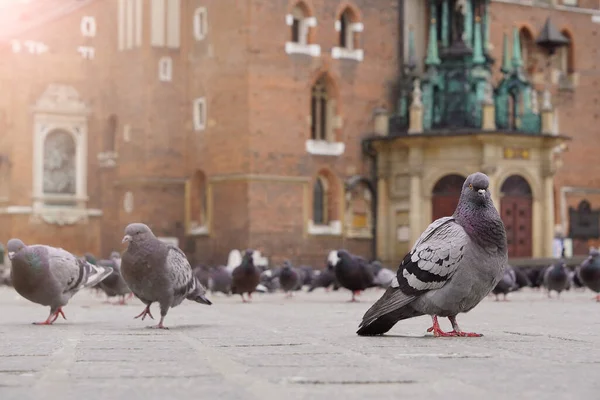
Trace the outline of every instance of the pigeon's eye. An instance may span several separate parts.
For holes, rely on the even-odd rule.
[[[469,187],[472,191],[473,189],[473,185],[471,184],[469,184]]]

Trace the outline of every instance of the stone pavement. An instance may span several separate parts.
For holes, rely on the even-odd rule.
[[[511,302],[498,302],[486,298],[475,310],[458,318],[462,328],[485,333],[483,338],[434,338],[425,333],[431,322],[427,316],[398,323],[387,337],[358,337],[355,333],[358,322],[366,310],[383,292],[374,290],[362,294],[360,303],[347,303],[348,291],[299,293],[293,299],[285,299],[281,293],[256,295],[253,304],[242,304],[239,297],[211,296],[215,304],[210,307],[187,302],[172,310],[165,321],[170,331],[147,329],[151,322],[132,319],[144,308],[137,299],[125,306],[103,304],[104,298],[87,291],[79,293],[65,309],[68,322],[60,319],[52,326],[34,326],[29,323],[47,318],[48,309],[23,300],[10,288],[2,287],[0,293],[0,400],[53,399],[125,399],[129,400],[174,399],[345,399],[600,399],[600,304],[593,301],[591,292],[567,292],[560,300],[548,298],[540,292],[531,290],[510,295]],[[153,305],[154,316],[159,314],[157,305]],[[443,320],[442,327],[449,328],[448,320]]]

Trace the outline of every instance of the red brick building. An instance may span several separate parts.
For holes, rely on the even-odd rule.
[[[16,236],[29,243],[48,243],[79,253],[87,251],[102,255],[119,248],[124,226],[133,221],[147,222],[158,236],[178,239],[180,247],[200,261],[223,264],[231,248],[257,248],[277,263],[284,257],[320,265],[328,249],[344,247],[370,258],[373,247],[373,194],[364,178],[371,178],[371,162],[362,150],[362,139],[373,132],[378,108],[394,109],[395,89],[402,58],[406,55],[408,24],[426,27],[425,1],[251,0],[33,0],[26,2],[3,0],[0,9],[0,242]],[[600,208],[600,198],[583,190],[600,188],[600,167],[593,159],[599,145],[594,127],[598,114],[596,44],[598,1],[579,1],[579,7],[530,5],[527,1],[494,1],[491,6],[491,39],[495,55],[501,47],[502,33],[517,22],[534,38],[548,15],[573,39],[571,49],[555,76],[555,90],[564,82],[569,90],[557,91],[554,98],[559,102],[560,130],[574,137],[556,179],[557,219],[562,186],[577,188],[565,197],[567,205],[576,206],[584,198]],[[420,60],[424,57],[427,40],[425,29],[415,37]]]

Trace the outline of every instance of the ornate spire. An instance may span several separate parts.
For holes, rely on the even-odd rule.
[[[483,65],[486,60],[484,56],[484,52],[482,40],[481,27],[480,17],[478,15],[475,20],[474,44],[473,45],[474,49],[473,58],[473,63],[476,65]]]
[[[512,69],[509,56],[508,35],[506,33],[504,34],[503,43],[502,64],[501,71],[505,74],[509,74],[512,70]]]
[[[436,19],[431,17],[430,24],[429,35],[428,42],[427,55],[425,63],[427,66],[438,65],[441,63],[438,52],[437,35]],[[435,7],[431,7],[434,9],[435,11]]]
[[[519,35],[519,31],[516,26],[513,29],[513,43],[512,48],[513,52],[512,59],[512,65],[515,70],[517,70],[523,66],[523,62],[522,57],[520,39]]]

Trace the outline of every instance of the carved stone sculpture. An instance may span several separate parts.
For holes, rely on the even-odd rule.
[[[50,133],[46,138],[44,145],[44,160],[43,189],[44,193],[51,194],[76,194],[76,164],[75,156],[76,154],[75,143],[72,137],[68,132],[62,131],[56,131]]]

